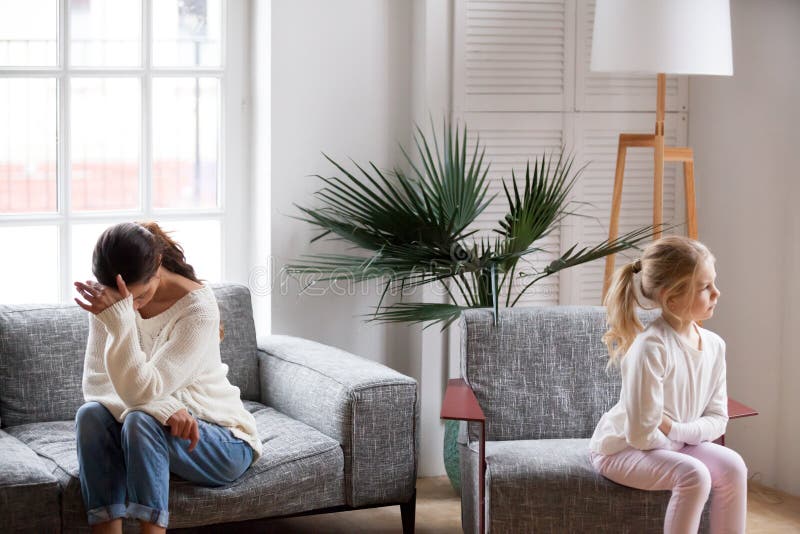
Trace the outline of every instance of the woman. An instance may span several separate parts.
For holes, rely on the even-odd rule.
[[[120,223],[105,230],[97,241],[93,255],[93,272],[98,282],[75,282],[76,291],[87,301],[74,300],[90,314],[90,330],[85,357],[82,387],[86,402],[76,413],[76,432],[82,496],[93,532],[122,532],[122,517],[140,519],[142,532],[164,532],[169,522],[168,504],[170,471],[193,483],[215,487],[236,481],[262,453],[254,418],[242,405],[239,389],[227,380],[228,366],[221,361],[219,343],[223,335],[217,303],[212,288],[199,282],[191,265],[186,263],[182,248],[155,223]]]

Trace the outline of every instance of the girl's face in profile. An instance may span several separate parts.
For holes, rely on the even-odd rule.
[[[707,258],[699,267],[697,275],[697,284],[691,293],[681,298],[674,299],[674,304],[669,308],[675,313],[682,316],[685,319],[695,321],[704,321],[712,317],[718,299],[721,293],[715,284],[716,276],[716,272],[713,263]]]

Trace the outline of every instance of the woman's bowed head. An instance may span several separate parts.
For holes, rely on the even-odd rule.
[[[182,247],[170,237],[154,222],[125,222],[110,227],[103,232],[96,243],[92,259],[92,269],[97,281],[75,282],[76,291],[89,302],[85,303],[76,298],[76,303],[91,313],[98,314],[118,301],[133,294],[133,306],[136,311],[148,305],[158,293],[158,300],[168,301],[173,295],[173,290],[179,286],[178,281],[185,278],[199,283],[192,266],[186,263]]]

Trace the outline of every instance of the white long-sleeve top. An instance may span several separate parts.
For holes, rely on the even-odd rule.
[[[636,338],[621,361],[622,386],[618,403],[602,416],[590,441],[590,449],[602,455],[614,454],[628,447],[644,450],[659,448],[677,450],[688,444],[694,445],[704,441],[712,441],[724,434],[728,419],[727,408],[725,344],[720,336],[695,324],[701,340],[700,349],[693,347],[661,316],[648,325]],[[662,421],[662,414],[674,421],[668,437],[658,428]]]
[[[219,332],[219,309],[212,289],[205,285],[186,294],[166,310],[150,318],[143,318],[134,308],[131,294],[98,314],[90,314],[90,329],[85,356],[82,386],[85,401],[100,401],[121,424],[129,412],[136,410],[146,412],[165,426],[172,414],[185,407],[194,417],[229,428],[233,435],[247,442],[254,450],[253,463],[262,455],[262,449],[253,415],[245,409],[240,398],[240,390],[227,380],[228,365],[221,362]]]

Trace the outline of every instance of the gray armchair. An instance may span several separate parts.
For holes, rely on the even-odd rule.
[[[419,417],[416,381],[379,364],[312,341],[285,336],[272,336],[256,341],[249,289],[236,284],[212,284],[226,331],[220,352],[231,383],[240,388],[243,404],[255,417],[264,455],[235,483],[215,488],[196,486],[173,474],[170,484],[170,528],[187,528],[301,514],[347,510],[363,507],[401,505],[404,532],[413,532]],[[0,532],[89,532],[80,490],[74,417],[83,400],[81,381],[88,328],[87,313],[75,305],[0,305],[0,510]],[[123,522],[124,531],[139,532],[138,522],[127,519]]]
[[[669,491],[641,491],[616,484],[595,473],[590,462],[588,444],[598,420],[619,398],[620,378],[617,368],[606,373],[607,351],[601,339],[606,330],[606,313],[604,307],[564,306],[501,309],[496,327],[491,309],[465,311],[461,320],[461,380],[452,380],[448,392],[451,418],[472,419],[462,424],[459,438],[462,488],[462,525],[465,532],[480,532],[482,523],[486,532],[633,533],[663,533],[663,520],[670,495]],[[657,317],[658,312],[644,312],[639,316],[645,325]],[[701,532],[708,529],[708,504],[701,520]],[[461,404],[465,417],[455,417]],[[470,405],[481,407],[468,414]],[[482,439],[485,424],[485,449]]]

